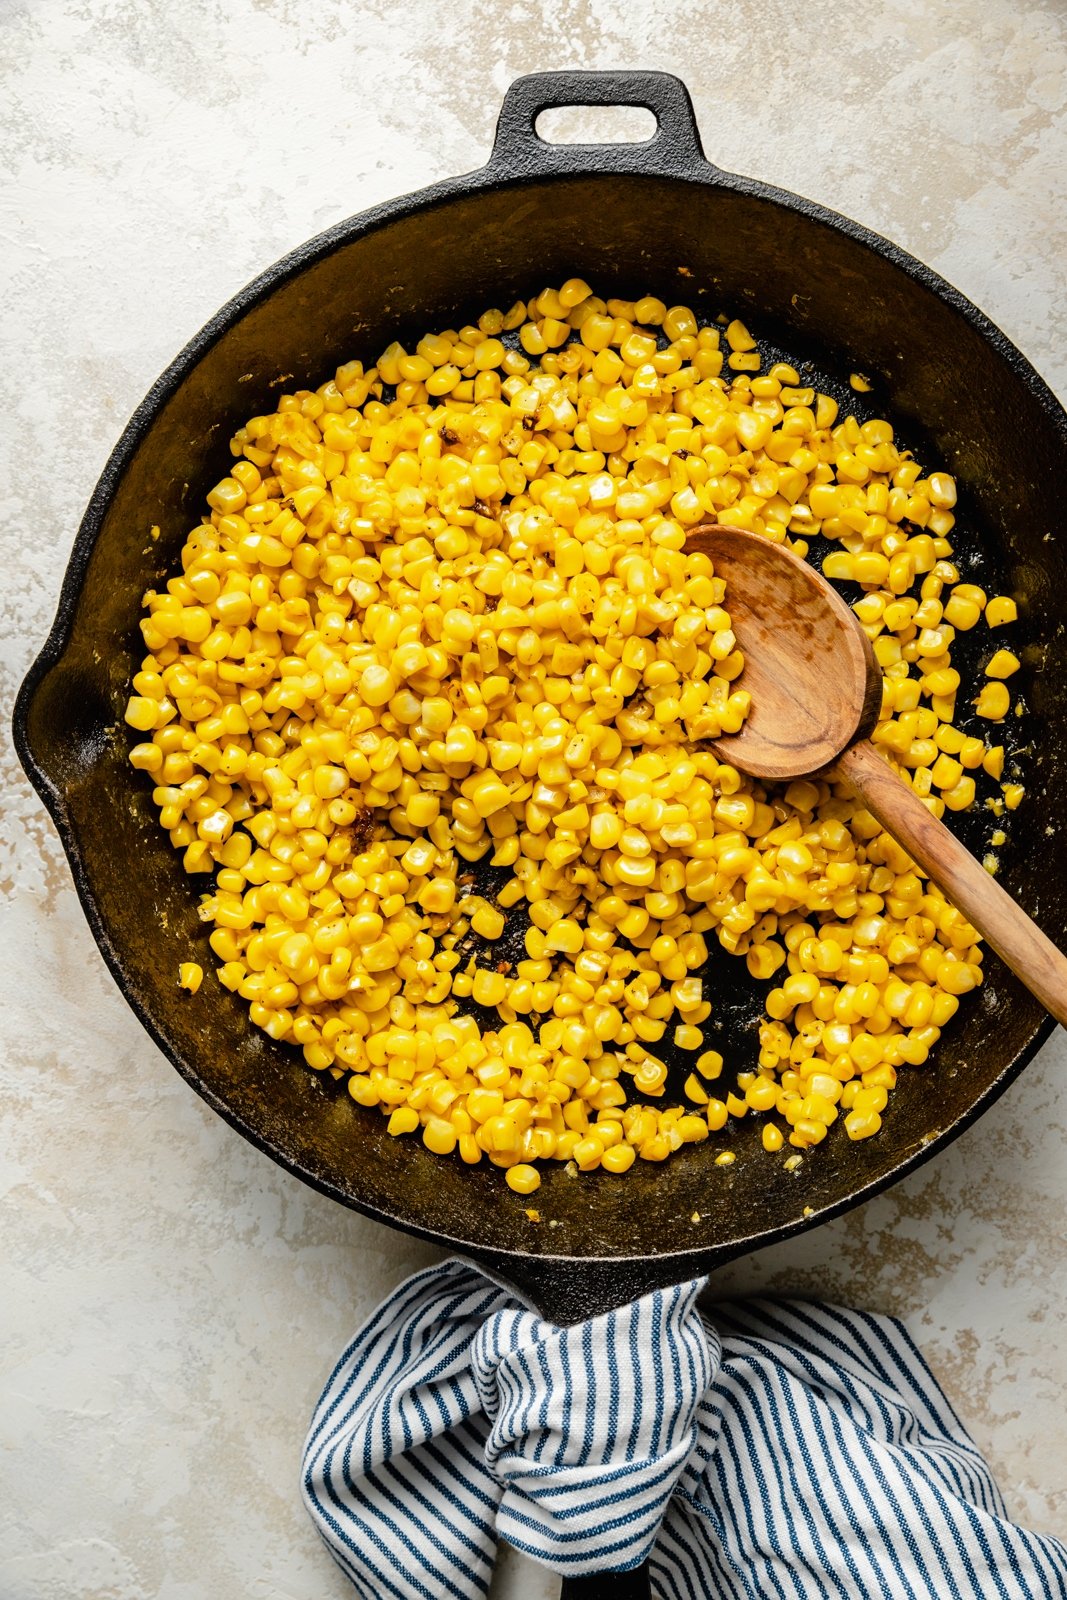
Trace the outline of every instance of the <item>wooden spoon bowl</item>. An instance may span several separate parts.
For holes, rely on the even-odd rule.
[[[743,686],[752,696],[753,708],[741,734],[716,742],[737,753],[726,758],[753,777],[785,781],[811,774],[832,763],[846,747],[873,731],[881,701],[882,677],[869,640],[851,609],[825,579],[789,548],[740,529],[717,524],[701,524],[687,535],[686,549],[705,553],[727,586],[726,606],[745,659]]]

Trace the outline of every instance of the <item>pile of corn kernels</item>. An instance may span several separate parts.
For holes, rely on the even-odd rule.
[[[955,631],[1014,620],[1014,602],[960,581],[950,545],[956,485],[944,471],[925,476],[883,420],[860,424],[783,363],[766,369],[742,323],[701,325],[691,308],[599,298],[574,279],[468,326],[388,348],[372,369],[350,361],[318,390],[287,395],[232,440],[233,466],[182,549],[182,574],[145,596],[144,659],[125,718],[145,739],[131,751],[187,872],[215,876],[201,906],[222,984],[247,1000],[254,1024],[300,1048],[311,1068],[347,1073],[350,1095],[438,1154],[498,1165],[517,1194],[534,1191],[543,1159],[616,1173],[707,1138],[734,1118],[761,1115],[763,1147],[797,1161],[841,1116],[850,1139],[873,1136],[901,1065],[921,1065],[982,969],[978,935],[851,795],[823,780],[765,788],[717,759],[705,741],[741,729],[749,703],[723,585],[705,556],[685,554],[686,530],[704,519],[745,526],[804,552],[816,532],[837,543],[823,571],[864,587],[857,609],[885,676],[876,743],[937,815],[972,804],[977,767],[1000,779],[1005,750],[953,727],[960,677],[950,662]],[[702,967],[730,955],[769,984],[758,1065],[718,1099],[722,1055],[706,1046]],[[1008,713],[1015,656],[1000,648],[989,660],[976,711],[994,725]],[[664,1105],[667,1067],[656,1051],[667,1038],[692,1061],[683,1104]],[[524,960],[495,960],[494,945],[518,911],[528,916]],[[503,873],[493,901],[473,891],[473,866],[485,858]],[[464,1009],[471,1000],[500,1020],[487,1031]],[[195,992],[203,972],[190,961],[180,980]]]

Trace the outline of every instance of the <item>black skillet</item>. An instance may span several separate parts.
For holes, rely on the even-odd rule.
[[[852,222],[768,185],[724,173],[705,161],[686,87],[665,73],[551,73],[519,79],[506,94],[487,167],[371,209],[305,244],[244,289],[190,343],[138,407],[104,471],[75,542],[54,627],[19,694],[13,726],[21,760],[59,829],[88,921],[118,985],[154,1040],[197,1092],[250,1141],[313,1187],[372,1217],[480,1261],[514,1282],[555,1321],[574,1321],[808,1228],[863,1202],[931,1157],[985,1111],[1031,1058],[1053,1026],[1038,1004],[991,954],[983,990],[966,1000],[927,1068],[904,1071],[877,1139],[852,1145],[839,1127],[794,1173],[762,1151],[754,1117],[658,1166],[640,1163],[622,1180],[547,1170],[532,1220],[492,1167],[467,1168],[386,1133],[384,1121],[248,1024],[246,1006],[209,978],[195,998],[176,989],[177,964],[195,954],[212,966],[194,891],[152,815],[148,782],[128,768],[122,709],[141,646],[136,622],[143,589],[170,574],[207,489],[228,467],[227,440],[248,415],[270,409],[280,391],[319,384],[345,358],[372,359],[393,336],[405,342],[579,274],[608,295],[655,294],[713,319],[722,310],[745,319],[768,354],[784,356],[860,416],[887,414],[926,464],[943,463],[962,483],[955,542],[963,572],[1018,599],[1021,621],[1010,633],[1025,666],[1016,683],[1028,709],[1003,729],[1028,792],[1002,853],[1003,883],[1057,944],[1067,945],[1067,628],[1067,545],[1062,507],[1067,468],[1067,415],[1025,358],[973,305],[918,261]],[[642,105],[657,116],[657,133],[643,145],[551,146],[536,135],[536,116],[552,105]],[[752,1063],[761,991],[737,961],[713,955],[707,977],[718,1038],[733,1069]],[[996,822],[982,802],[998,793],[990,780],[959,831],[981,853]],[[983,625],[956,656],[976,673],[995,642]],[[853,395],[845,380],[858,365],[873,383],[870,395]],[[713,1164],[724,1143],[737,1153],[733,1166]]]

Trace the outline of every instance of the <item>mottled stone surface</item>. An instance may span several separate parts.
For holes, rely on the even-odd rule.
[[[520,72],[558,66],[649,66],[682,71],[693,94],[709,155],[726,167],[772,180],[860,218],[932,263],[991,314],[1061,392],[1067,394],[1067,42],[1060,0],[859,0],[853,5],[654,0],[567,0],[542,10],[478,0],[298,4],[298,0],[8,0],[1,6],[3,349],[7,389],[0,513],[3,712],[47,628],[79,514],[121,425],[161,368],[222,300],[281,252],[356,209],[483,161],[503,88]],[[5,725],[0,881],[3,892],[2,1153],[5,1207],[0,1414],[0,1591],[7,1600],[341,1600],[350,1590],[317,1544],[295,1487],[302,1434],[316,1393],[347,1334],[384,1292],[435,1253],[340,1210],[273,1167],[202,1107],[148,1041],[107,977],[83,922],[54,833],[15,765]],[[850,1217],[723,1272],[714,1293],[764,1288],[840,1299],[902,1315],[996,1470],[1015,1514],[1041,1530],[1067,1529],[1067,1361],[1062,1330],[1067,1304],[1067,1049],[1061,1032],[990,1115],[936,1163]],[[509,1562],[495,1592],[546,1600],[556,1585]]]

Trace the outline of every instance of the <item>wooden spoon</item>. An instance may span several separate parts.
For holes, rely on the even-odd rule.
[[[746,663],[741,682],[752,698],[752,710],[740,733],[710,741],[720,758],[756,778],[783,782],[817,773],[845,783],[1058,1021],[1067,1026],[1067,959],[878,753],[867,737],[875,726],[881,699],[881,672],[859,620],[829,583],[816,570],[786,547],[741,529],[711,523],[696,526],[687,534],[686,549],[706,553],[727,585],[725,604]]]

